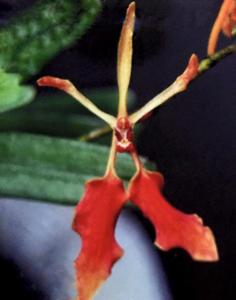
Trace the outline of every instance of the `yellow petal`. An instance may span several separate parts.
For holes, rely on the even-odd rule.
[[[133,53],[132,45],[132,41],[135,19],[135,2],[132,2],[129,6],[127,10],[126,17],[122,29],[118,47],[118,59],[117,74],[119,93],[119,106],[118,113],[119,117],[125,117],[127,114],[126,101],[127,97],[127,93],[130,80],[132,61],[132,51]]]
[[[177,78],[170,86],[152,99],[146,104],[136,112],[132,114],[129,118],[130,124],[134,124],[154,109],[162,104],[168,100],[175,95],[185,90],[187,87],[190,81],[194,79],[197,76],[198,72],[198,67],[199,65],[198,58],[194,53],[190,58],[187,66],[183,73],[179,76]]]
[[[107,123],[113,128],[116,124],[116,118],[102,111],[87,98],[77,90],[75,86],[68,80],[58,78],[50,76],[45,76],[37,80],[38,85],[43,86],[55,87],[69,94],[89,110],[102,119]]]

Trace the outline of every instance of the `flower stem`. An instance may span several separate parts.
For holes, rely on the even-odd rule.
[[[115,134],[113,133],[111,146],[108,160],[106,169],[104,177],[105,176],[111,176],[115,175],[116,176],[115,164],[116,156],[116,141]]]
[[[100,137],[112,131],[111,127],[109,126],[104,126],[93,130],[87,134],[85,134],[79,137],[79,140],[82,141],[86,141],[86,142]]]
[[[134,162],[136,168],[136,172],[139,173],[142,169],[142,163],[135,149],[133,152],[132,150],[131,156],[132,154],[132,158]]]
[[[232,44],[216,52],[212,55],[202,60],[201,61],[199,65],[198,72],[198,76],[204,73],[214,66],[223,59],[228,56],[236,52],[236,44]]]

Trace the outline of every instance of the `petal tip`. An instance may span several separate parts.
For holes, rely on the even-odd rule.
[[[191,257],[194,261],[209,262],[215,262],[219,260],[219,256],[214,236],[210,228],[202,225],[202,218],[197,217],[195,226],[190,224],[187,225],[195,227],[195,232],[192,232],[192,237],[190,232],[189,235],[186,239],[183,238],[179,241],[171,242],[171,239],[168,238],[168,236],[160,235],[157,236],[154,244],[161,250],[166,251],[176,248],[181,248],[187,252]]]
[[[202,237],[202,241],[199,241],[199,249],[198,249],[194,252],[191,254],[190,254],[194,260],[198,261],[207,262],[215,262],[219,260],[219,256],[215,240],[214,236],[210,228],[206,226],[205,228],[204,226],[204,232]]]
[[[131,31],[131,36],[133,33],[133,29],[135,18],[135,12],[136,6],[135,2],[131,2],[128,7],[126,11],[126,15],[125,20],[123,26],[123,37],[121,32],[121,37],[125,38],[125,34],[124,34],[128,27]]]
[[[70,84],[68,80],[65,80],[60,78],[49,76],[44,76],[37,80],[37,84],[40,86],[46,86],[53,87],[66,91],[68,91],[70,87]]]
[[[36,81],[39,86],[45,86],[47,81],[47,78],[50,76],[45,76],[40,78]]]
[[[135,1],[134,1],[130,3],[127,9],[127,14],[131,13],[134,14],[135,12],[136,5]]]
[[[75,285],[78,292],[77,300],[92,300],[107,279],[112,273],[112,267],[110,263],[114,264],[122,257],[124,252],[122,248],[117,244],[113,249],[112,257],[110,262],[108,261],[104,264],[103,268],[99,268],[99,266],[93,270],[89,270],[90,265],[89,261],[83,262],[83,257],[78,257],[74,262],[74,266],[77,271],[77,279]],[[87,260],[85,256],[84,255],[85,260]]]
[[[194,214],[193,217],[194,217],[196,222],[200,225],[198,227],[199,237],[198,242],[196,245],[195,250],[192,251],[188,251],[191,256],[194,260],[200,261],[211,262],[215,262],[219,260],[219,256],[216,244],[214,235],[212,231],[208,226],[204,226],[203,221],[198,215]]]
[[[190,256],[193,260],[201,262],[215,262],[219,261],[219,256],[217,248],[214,237],[210,229],[206,228],[210,231],[207,233],[207,237],[205,234],[205,240],[207,241],[208,245],[201,247],[201,242],[199,242],[199,250],[198,248],[191,251],[191,250],[187,248],[182,245],[165,245],[161,239],[157,237],[154,243],[156,247],[163,251],[170,251],[168,250],[179,248],[185,250]]]
[[[135,12],[136,8],[136,4],[135,2],[131,2],[127,9],[126,13],[125,26],[129,27],[133,33],[133,29],[135,21],[135,16],[136,16]]]

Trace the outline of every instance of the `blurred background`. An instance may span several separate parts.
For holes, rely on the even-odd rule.
[[[132,230],[134,237],[129,249],[131,252],[145,244],[143,253],[135,253],[133,262],[127,261],[127,266],[138,264],[143,259],[144,274],[141,268],[133,271],[132,278],[137,277],[125,287],[125,293],[117,296],[113,299],[156,299],[217,299],[235,299],[236,234],[236,141],[235,137],[236,127],[235,113],[236,109],[235,68],[236,58],[233,54],[192,83],[186,92],[179,95],[155,111],[138,132],[137,145],[139,153],[153,161],[166,178],[164,192],[167,198],[174,206],[188,213],[197,213],[214,232],[220,255],[220,261],[216,263],[203,263],[195,262],[184,252],[178,249],[165,253],[155,249],[151,242],[155,235],[152,227],[138,211],[129,208],[122,214],[118,231],[123,238],[125,251],[127,226],[134,226]],[[77,237],[66,227],[72,216],[72,208],[56,205],[42,204],[4,198],[0,202],[1,283],[3,287],[2,294],[10,295],[7,299],[12,299],[17,295],[23,299],[66,299],[71,293],[61,294],[63,284],[68,285],[72,280],[74,274],[67,274],[67,279],[61,283],[62,274],[58,271],[69,267],[60,266],[61,246],[68,245],[62,261],[72,261],[77,252]],[[205,57],[209,33],[222,1],[144,0],[137,0],[137,19],[135,29],[133,67],[130,87],[133,109],[141,106],[166,87],[183,71],[191,54],[196,53],[201,58]],[[35,79],[47,74],[69,79],[82,91],[97,91],[116,87],[116,54],[119,35],[127,6],[131,1],[102,0],[100,11],[81,38],[60,50],[37,72],[25,72],[24,84],[35,86]],[[68,129],[70,121],[62,119],[43,125],[39,118],[40,126],[29,120],[22,125],[23,121],[13,124],[7,120],[24,120],[21,114],[30,115],[33,110],[22,108],[2,113],[0,121],[0,132],[21,131],[63,137],[76,137],[77,131]],[[0,0],[0,20],[1,28],[6,28],[15,16],[24,13],[36,3],[36,1],[17,0]],[[56,91],[38,89],[37,103],[42,98],[56,96]],[[50,286],[54,286],[54,290],[60,286],[58,294],[52,292],[42,278],[50,278]],[[231,42],[222,36],[220,40],[219,49]],[[143,285],[142,292],[137,290],[138,294],[129,294],[129,287],[133,292],[139,285]],[[34,269],[37,259],[41,261],[41,255],[44,255],[43,264]],[[44,275],[45,265],[56,271]],[[11,195],[0,189],[0,195],[5,196]],[[22,244],[22,236],[31,240]],[[102,299],[108,299],[111,295],[104,293]],[[13,62],[9,70],[16,73]],[[48,243],[55,240],[50,250]],[[135,239],[139,231],[142,237]],[[153,270],[154,260],[158,267]],[[39,252],[35,259],[35,248]],[[1,162],[5,155],[3,151]],[[81,13],[79,9],[78,19]],[[42,45],[42,57],[44,49]]]

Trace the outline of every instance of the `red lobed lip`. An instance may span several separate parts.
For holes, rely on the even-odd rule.
[[[205,261],[218,261],[218,255],[214,237],[212,231],[207,227],[203,226],[202,220],[195,214],[186,214],[178,210],[169,204],[162,194],[162,189],[164,182],[163,176],[157,172],[151,172],[141,168],[140,172],[138,172],[130,182],[129,191],[129,199],[136,205],[137,205],[144,214],[152,223],[156,231],[156,236],[155,245],[163,250],[169,250],[178,247],[186,250],[194,260]]]
[[[103,281],[105,281],[111,272],[112,265],[122,256],[123,251],[116,241],[115,242],[114,232],[116,221],[121,210],[126,201],[126,194],[121,180],[111,173],[103,178],[92,180],[86,183],[84,195],[76,207],[73,223],[73,228],[80,236],[82,240],[82,247],[79,256],[75,261],[75,265],[77,280],[77,288],[80,296],[80,300],[89,300]]]

